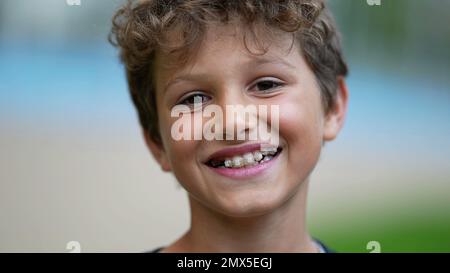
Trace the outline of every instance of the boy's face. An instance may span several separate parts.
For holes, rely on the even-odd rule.
[[[313,72],[308,66],[296,44],[289,50],[292,40],[289,34],[281,34],[265,55],[253,55],[246,49],[239,34],[231,24],[227,26],[212,26],[208,31],[204,42],[192,61],[185,67],[163,68],[162,63],[173,58],[160,52],[156,56],[155,69],[157,106],[162,145],[158,146],[147,137],[147,142],[153,154],[164,170],[173,172],[178,180],[194,199],[205,206],[229,216],[250,216],[264,214],[280,206],[290,199],[308,179],[318,160],[323,142],[335,138],[342,125],[346,110],[347,93],[342,79],[338,91],[337,108],[325,117],[321,102],[320,90]],[[214,168],[209,160],[213,158],[219,162],[226,158],[233,160],[233,154],[240,156],[247,152],[256,152],[257,146],[248,144],[260,144],[264,141],[224,140],[175,140],[171,133],[172,125],[179,119],[171,116],[171,111],[174,106],[181,104],[190,105],[195,99],[203,101],[204,106],[211,104],[219,105],[225,113],[226,105],[268,105],[279,105],[279,154],[266,162],[243,168]],[[236,128],[241,119],[224,121],[223,132],[232,127]],[[247,40],[249,48],[254,52],[258,52],[251,40]],[[226,156],[213,156],[231,147]],[[255,129],[245,124],[245,130],[249,131]],[[271,120],[269,111],[268,124]],[[203,118],[204,123],[209,119]]]

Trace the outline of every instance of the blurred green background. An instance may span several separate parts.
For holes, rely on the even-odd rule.
[[[450,1],[383,0],[380,6],[370,6],[364,1],[331,0],[330,3],[342,33],[345,52],[350,63],[350,83],[351,100],[358,96],[358,92],[371,94],[351,102],[350,114],[361,115],[357,119],[365,120],[373,125],[347,128],[346,135],[347,148],[359,147],[358,135],[365,135],[366,150],[375,150],[371,161],[372,167],[358,170],[360,163],[348,168],[348,179],[356,179],[355,183],[345,183],[352,187],[370,187],[366,190],[340,187],[335,190],[347,190],[359,196],[353,197],[350,193],[347,197],[367,201],[345,206],[340,210],[310,209],[310,227],[316,237],[323,240],[340,252],[369,252],[367,244],[370,240],[379,242],[382,252],[450,252],[450,209],[449,144],[445,142],[449,134],[449,120],[448,109],[450,105],[450,27]],[[362,70],[369,74],[358,79]],[[370,133],[359,133],[370,126]],[[339,202],[339,199],[331,199],[330,203]],[[339,156],[333,155],[334,160],[338,160]]]
[[[125,1],[81,0],[79,6],[69,6],[65,0],[1,0],[0,8],[0,251],[66,252],[66,242],[74,240],[81,242],[83,251],[142,251],[165,245],[184,232],[189,223],[186,196],[170,175],[162,174],[149,155],[141,138],[136,116],[128,95],[123,69],[117,58],[117,53],[106,41],[112,14]],[[345,55],[350,67],[348,82],[350,93],[350,106],[345,128],[336,141],[327,145],[312,178],[310,189],[308,222],[311,234],[338,252],[369,252],[366,245],[371,241],[378,241],[382,252],[450,252],[450,123],[450,0],[381,0],[381,6],[369,6],[365,0],[329,0],[342,34]]]

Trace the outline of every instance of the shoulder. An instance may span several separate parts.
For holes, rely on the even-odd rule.
[[[314,240],[318,245],[321,249],[321,252],[324,253],[337,253],[334,250],[326,246],[324,243],[317,239],[314,239]],[[159,248],[155,248],[149,251],[145,251],[144,253],[159,253],[165,248],[163,247],[157,247]]]
[[[164,247],[159,247],[154,249],[153,249],[149,251],[145,251],[144,253],[160,253],[162,249],[163,251]]]
[[[335,253],[337,252],[332,249],[328,247],[321,241],[317,239],[314,239],[314,240],[318,245],[321,249],[321,253]]]

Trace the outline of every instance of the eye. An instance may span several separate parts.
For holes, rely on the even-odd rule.
[[[275,89],[279,87],[284,86],[284,82],[283,84],[282,82],[269,79],[263,79],[255,84],[254,87],[255,88],[257,89],[256,92],[261,93],[269,93],[273,91],[273,89]]]
[[[197,103],[203,104],[210,100],[211,98],[208,96],[204,94],[200,93],[195,93],[193,94],[192,94],[182,97],[177,104],[177,105],[184,104],[182,105],[193,106]]]

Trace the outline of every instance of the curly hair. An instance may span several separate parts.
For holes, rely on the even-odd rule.
[[[338,77],[347,75],[347,65],[343,59],[339,36],[335,23],[323,0],[164,0],[128,0],[128,2],[117,11],[112,20],[112,27],[109,40],[112,44],[120,49],[120,57],[126,68],[127,80],[132,100],[137,110],[142,128],[147,131],[152,139],[157,143],[161,142],[159,130],[154,80],[152,74],[156,50],[162,50],[172,54],[177,52],[179,62],[186,63],[205,35],[206,29],[209,23],[214,22],[226,24],[237,18],[245,30],[256,42],[258,41],[257,28],[264,28],[269,33],[274,30],[290,33],[293,39],[292,43],[297,42],[307,62],[318,81],[321,91],[322,104],[326,114],[333,108],[338,84]],[[174,30],[181,34],[181,42],[175,45],[168,40],[167,33]],[[248,51],[246,40],[244,35],[244,42]]]

